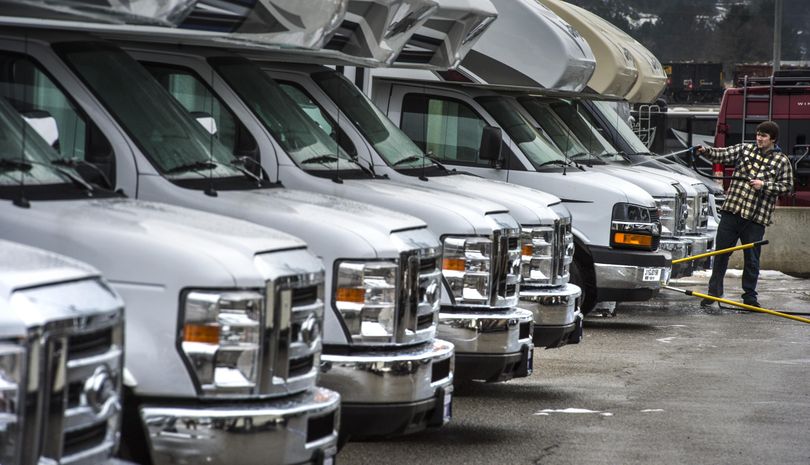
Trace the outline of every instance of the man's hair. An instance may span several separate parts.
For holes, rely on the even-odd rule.
[[[775,122],[771,121],[765,121],[757,125],[756,132],[761,133],[768,134],[773,141],[777,141],[779,134],[779,127]]]

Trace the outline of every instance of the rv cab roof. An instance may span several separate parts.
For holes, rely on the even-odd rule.
[[[536,0],[494,0],[498,13],[498,18],[463,60],[461,68],[468,74],[475,76],[482,82],[577,91],[584,89],[594,72],[595,58],[585,39],[572,27]]]

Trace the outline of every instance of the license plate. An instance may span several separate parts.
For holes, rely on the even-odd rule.
[[[443,409],[443,419],[444,423],[449,422],[452,416],[452,392],[445,392],[444,398]]]
[[[656,281],[660,281],[662,272],[662,268],[644,268],[643,279],[644,282]]]

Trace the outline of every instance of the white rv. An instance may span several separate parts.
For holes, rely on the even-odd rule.
[[[97,271],[82,263],[56,254],[0,240],[0,397],[0,464],[79,463],[100,465],[110,462],[118,446],[120,435],[122,397],[124,325],[123,301],[100,276]]]
[[[4,73],[0,78],[0,131],[4,148],[0,161],[0,216],[9,219],[0,224],[2,238],[76,257],[99,269],[127,303],[125,396],[123,401],[122,452],[140,463],[164,464],[185,461],[221,464],[233,462],[282,464],[329,460],[336,454],[340,399],[337,393],[316,386],[322,344],[323,304],[323,266],[300,239],[246,222],[157,203],[130,200],[104,187],[102,159],[122,147],[112,144],[74,102],[55,92],[60,88],[23,53],[23,43],[12,53],[13,38],[0,39]],[[83,395],[80,387],[68,387],[67,398],[78,409],[66,425],[78,434],[73,452],[81,452],[82,445],[102,446],[86,439],[103,437],[101,425],[87,432],[80,426],[94,417],[74,397]],[[17,112],[40,117],[47,108],[66,112],[45,119],[59,143],[57,153]],[[120,342],[120,334],[86,339],[89,350]],[[88,376],[78,361],[66,366],[76,369]],[[35,85],[19,81],[26,78],[35,79]]]

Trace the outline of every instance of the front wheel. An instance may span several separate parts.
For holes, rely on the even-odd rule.
[[[577,254],[575,254],[574,259],[571,265],[570,274],[570,282],[580,287],[582,294],[580,300],[580,310],[584,316],[591,312],[596,307],[596,295],[595,276],[592,268],[588,264],[576,259]]]

